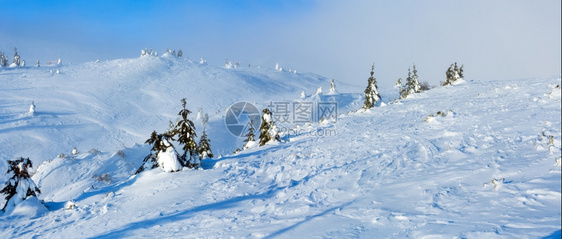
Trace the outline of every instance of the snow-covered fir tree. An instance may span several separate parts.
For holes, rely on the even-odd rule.
[[[149,139],[145,143],[152,145],[150,153],[144,158],[143,163],[140,168],[136,171],[136,175],[137,174],[145,170],[148,170],[159,167],[166,172],[175,172],[181,170],[182,166],[178,156],[177,152],[173,146],[169,141],[171,139],[171,135],[168,133],[163,134],[159,134],[155,131],[153,131]]]
[[[412,87],[413,93],[420,93],[421,91],[421,85],[418,79],[418,77],[416,67],[414,63],[413,68],[412,83]]]
[[[336,88],[335,81],[336,80],[332,79],[330,84],[329,93],[330,94],[335,94],[337,93]]]
[[[183,58],[183,53],[181,49],[179,51],[178,49],[177,56],[179,58]]]
[[[364,92],[365,96],[365,99],[363,107],[365,109],[369,109],[375,106],[377,103],[381,98],[379,92],[378,94],[378,89],[376,79],[373,75],[374,75],[374,65],[373,63],[372,68],[372,69],[370,73],[370,77],[368,79],[368,84]]]
[[[211,149],[210,142],[209,144],[210,140],[207,137],[205,130],[204,129],[200,139],[199,146],[199,155],[201,160],[208,158],[213,158],[214,156]]]
[[[227,59],[226,58],[225,64],[225,68],[230,68],[228,69],[233,68],[233,66],[231,62]]]
[[[408,68],[408,76],[406,79],[405,85],[399,88],[400,94],[399,99],[404,99],[408,97],[408,96],[412,94],[419,93],[421,90],[421,85],[418,79],[417,72],[417,71],[414,64],[413,69],[414,69],[413,73],[414,73],[412,76],[412,72],[410,68]]]
[[[8,60],[6,56],[5,56],[3,52],[0,52],[0,67],[5,67],[9,66],[7,64]]]
[[[253,120],[250,120],[248,127],[248,133],[244,136],[246,136],[246,139],[244,141],[245,143],[242,148],[243,150],[254,147],[256,145],[255,136],[255,130],[253,124]]]
[[[177,136],[177,140],[181,146],[183,144],[183,153],[180,158],[184,166],[191,168],[195,168],[199,167],[200,163],[199,152],[197,144],[195,138],[197,137],[194,124],[191,120],[187,118],[191,112],[186,107],[187,103],[185,97],[181,100],[183,108],[178,114],[181,118],[176,124],[172,132],[174,136]]]
[[[14,58],[12,64],[15,64],[15,66],[20,66],[21,62],[20,56],[19,56],[17,52],[17,48],[14,48],[15,53],[14,54]]]
[[[402,85],[402,78],[398,78],[398,79],[395,85],[395,88],[400,88]]]
[[[27,158],[20,157],[19,159],[15,160],[9,160],[7,161],[9,168],[7,172],[8,175],[12,174],[11,175],[10,179],[5,183],[4,188],[0,190],[0,194],[6,195],[5,198],[6,201],[2,208],[3,211],[10,211],[17,205],[23,201],[30,197],[37,197],[41,193],[39,189],[33,181],[30,176],[28,170],[33,167],[31,161]]]
[[[269,142],[275,141],[279,141],[279,139],[280,139],[278,134],[277,129],[273,121],[273,119],[271,111],[267,108],[265,108],[262,112],[262,123],[260,127],[259,146],[262,146]]]
[[[36,67],[40,67],[40,62],[41,61],[37,60],[36,65]]]

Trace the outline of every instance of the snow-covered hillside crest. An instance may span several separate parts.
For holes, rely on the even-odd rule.
[[[76,65],[17,68],[0,70],[0,101],[1,105],[0,126],[0,144],[5,145],[0,152],[0,157],[8,159],[23,156],[29,157],[37,164],[61,154],[69,155],[75,146],[81,151],[86,151],[94,148],[106,152],[114,152],[128,146],[145,141],[153,130],[161,132],[167,128],[169,121],[176,121],[179,108],[178,101],[183,98],[187,98],[188,106],[191,110],[202,108],[208,115],[207,134],[214,144],[213,152],[218,155],[228,153],[241,146],[241,141],[236,137],[223,134],[224,124],[223,119],[224,111],[231,105],[240,101],[250,102],[264,109],[270,101],[295,99],[301,91],[310,92],[320,86],[329,86],[329,79],[310,73],[297,73],[281,72],[263,67],[241,67],[234,69],[198,64],[185,59],[179,59],[168,54],[159,57],[151,55],[132,59],[122,59],[110,61],[99,61]],[[203,123],[201,119],[193,121],[200,136]],[[33,115],[27,114],[30,102],[34,102],[35,108]],[[61,74],[52,73],[53,69],[60,70]],[[22,137],[21,141],[13,139]],[[32,149],[27,145],[35,145]]]
[[[202,161],[202,170],[185,170],[169,174],[158,168],[133,175],[151,149],[149,145],[121,146],[113,150],[87,150],[88,146],[75,155],[52,158],[40,166],[33,178],[42,192],[40,198],[50,210],[41,216],[15,214],[0,216],[0,237],[178,237],[222,237],[251,238],[274,237],[301,238],[319,237],[338,238],[440,237],[483,238],[543,237],[560,233],[560,164],[561,140],[560,77],[553,78],[482,82],[469,81],[416,94],[398,102],[364,111],[350,111],[362,107],[362,89],[335,95],[314,94],[297,100],[332,101],[347,107],[339,110],[337,121],[296,125],[292,134],[284,135],[284,142],[246,149],[236,154],[224,151],[221,158]],[[141,124],[129,117],[124,117],[136,127],[153,126],[130,141],[143,142],[152,130],[163,131],[176,116],[178,99],[154,90],[158,104],[150,104],[141,97],[128,94],[118,103],[128,107],[111,106],[97,99],[100,95],[119,100],[112,93],[100,90],[92,93],[62,91],[70,100],[61,101],[70,106],[70,102],[92,100],[99,116],[112,115],[96,122],[109,130],[92,134],[99,136],[108,132],[107,139],[118,138],[133,131],[125,123],[116,109],[134,109],[126,112],[146,121]],[[64,123],[82,121],[84,112],[56,115],[50,105],[34,100],[38,106],[35,117],[22,118],[12,115],[4,116],[2,132],[13,136],[17,133],[40,133],[42,122],[49,128],[54,119]],[[206,112],[212,112],[206,129],[215,146],[231,140],[221,131],[223,110],[207,106],[217,102],[200,102]],[[302,90],[296,79],[288,93],[277,93],[279,98],[294,101]],[[163,70],[187,63],[145,56],[141,61],[165,62]],[[246,71],[242,68],[207,71],[228,75],[229,71],[258,76],[256,69]],[[122,89],[148,91],[142,87],[133,87],[125,81],[113,85],[122,95]],[[379,89],[384,102],[392,101],[397,89]],[[161,120],[150,121],[152,112],[140,115],[136,110],[162,113]],[[317,78],[321,83],[303,90],[309,93],[321,86],[327,87],[329,81]],[[24,113],[32,99],[21,97]],[[250,95],[259,104],[270,97]],[[17,101],[1,98],[2,103],[17,105]],[[76,73],[69,67],[58,77]],[[285,73],[272,70],[265,77]],[[164,121],[161,128],[155,129],[154,122]],[[262,81],[258,89],[266,89],[267,81]],[[27,90],[41,96],[41,89]],[[135,107],[136,101],[141,101],[146,107]],[[251,89],[235,88],[247,94]],[[235,146],[243,146],[241,137]],[[10,113],[14,106],[4,106]],[[11,87],[13,91],[26,89]],[[424,120],[432,114],[432,120]],[[195,104],[188,108],[197,109]]]

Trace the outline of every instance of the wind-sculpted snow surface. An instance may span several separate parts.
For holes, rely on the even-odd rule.
[[[132,175],[150,149],[147,145],[127,147],[121,155],[106,153],[95,154],[84,152],[68,158],[56,158],[40,166],[33,178],[42,191],[41,197],[50,211],[39,216],[0,215],[0,237],[79,238],[115,238],[164,237],[213,238],[456,238],[538,238],[560,235],[561,221],[561,113],[560,78],[553,78],[482,82],[469,81],[413,95],[402,101],[355,112],[340,111],[337,122],[330,121],[302,125],[290,135],[282,136],[283,141],[245,150],[235,154],[223,153],[222,158],[203,161],[202,170],[187,169],[176,173],[167,173],[158,168]],[[349,96],[333,98],[345,104],[361,106],[362,99]],[[392,100],[383,89],[381,93],[385,102]],[[107,119],[108,129],[119,123]],[[119,102],[114,108],[127,107],[127,102]],[[222,140],[210,137],[214,145]],[[103,174],[109,174],[112,180],[104,180]],[[119,134],[109,134],[110,138],[118,138]],[[42,107],[35,101],[38,113]],[[175,97],[169,104],[177,104]]]

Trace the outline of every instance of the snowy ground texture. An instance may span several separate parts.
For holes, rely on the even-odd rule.
[[[253,67],[231,69],[209,66],[163,56],[90,63],[60,68],[60,74],[50,72],[55,68],[0,69],[0,171],[6,172],[6,160],[22,156],[31,158],[35,164],[34,180],[42,192],[38,199],[45,201],[46,208],[36,200],[26,200],[12,212],[0,213],[0,238],[145,238],[168,237],[212,238],[561,238],[561,108],[560,77],[522,80],[481,82],[473,81],[433,89],[398,102],[387,103],[397,97],[396,89],[380,89],[385,105],[360,112],[362,87],[340,86],[338,94],[310,96],[319,87],[328,88],[329,80],[316,75]],[[303,89],[311,98],[336,100],[340,105],[338,121],[302,125],[300,134],[284,135],[285,141],[231,154],[243,141],[230,135],[224,126],[223,117],[228,106],[239,101],[248,101],[262,107],[275,100],[298,100]],[[199,135],[203,126],[195,118],[199,106],[211,116],[206,130],[216,155],[222,154],[221,158],[203,161],[203,169],[166,173],[158,168],[131,177],[151,148],[143,143],[154,129],[163,133],[171,119],[175,121],[182,97],[187,98]],[[26,113],[32,100],[37,107],[34,115]],[[78,148],[79,154],[69,155],[74,146]],[[2,174],[0,181],[2,185],[7,178]]]

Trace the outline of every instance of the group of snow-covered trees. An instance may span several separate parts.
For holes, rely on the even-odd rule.
[[[32,168],[32,164],[29,158],[20,157],[19,159],[15,160],[8,160],[9,170],[8,168],[7,174],[11,176],[9,180],[5,183],[4,187],[0,190],[0,194],[6,195],[5,196],[6,203],[2,206],[2,212],[11,211],[16,205],[30,197],[37,197],[40,191],[29,175],[28,169]]]
[[[429,90],[431,88],[427,82],[421,83],[419,82],[415,63],[413,66],[413,71],[408,67],[408,76],[404,83],[401,77],[397,80],[396,85],[399,89],[399,99],[404,99],[413,94],[418,93],[425,90]],[[378,103],[381,98],[379,94],[376,80],[374,76],[374,63],[371,71],[371,75],[368,79],[368,83],[366,88],[364,92],[365,98],[364,104],[362,108],[367,109],[374,107]],[[463,65],[459,68],[456,62],[453,64],[451,64],[446,73],[446,81],[441,83],[442,87],[443,86],[449,85],[459,80],[464,78],[463,71]]]
[[[413,65],[413,71],[411,71],[409,67],[408,70],[408,76],[404,85],[400,84],[401,79],[400,77],[396,85],[399,85],[399,99],[404,99],[408,97],[408,96],[412,94],[421,92],[421,85],[418,79],[417,71],[415,65]]]
[[[151,136],[145,143],[153,145],[150,154],[146,156],[141,167],[137,170],[137,174],[147,169],[152,169],[158,167],[162,168],[165,172],[173,172],[180,171],[183,167],[194,168],[199,168],[203,159],[214,157],[210,145],[210,141],[207,137],[205,130],[204,130],[198,144],[196,141],[196,129],[193,122],[187,116],[192,112],[186,108],[186,98],[181,100],[183,109],[177,114],[182,118],[174,124],[171,123],[170,129],[164,133],[159,134],[155,131],[152,132]],[[183,152],[180,155],[172,143],[175,141],[182,147]]]
[[[450,65],[446,72],[446,79],[443,83],[442,81],[441,84],[443,86],[449,85],[459,80],[464,78],[463,69],[463,65],[459,68],[457,64],[457,62],[454,62],[456,63]]]
[[[256,136],[255,132],[254,123],[251,119],[248,126],[248,132],[245,134],[246,138],[243,142],[242,150],[244,150],[258,146],[259,147],[263,146],[270,142],[280,141],[280,137],[278,133],[278,130],[274,122],[272,112],[268,108],[264,108],[262,111],[260,130],[259,128],[260,133],[257,142],[255,138]],[[240,151],[238,148],[235,152],[236,153]]]
[[[12,63],[10,65],[8,57],[2,52],[0,50],[0,67],[25,67],[25,61],[18,55],[17,48],[14,48],[14,55]]]

